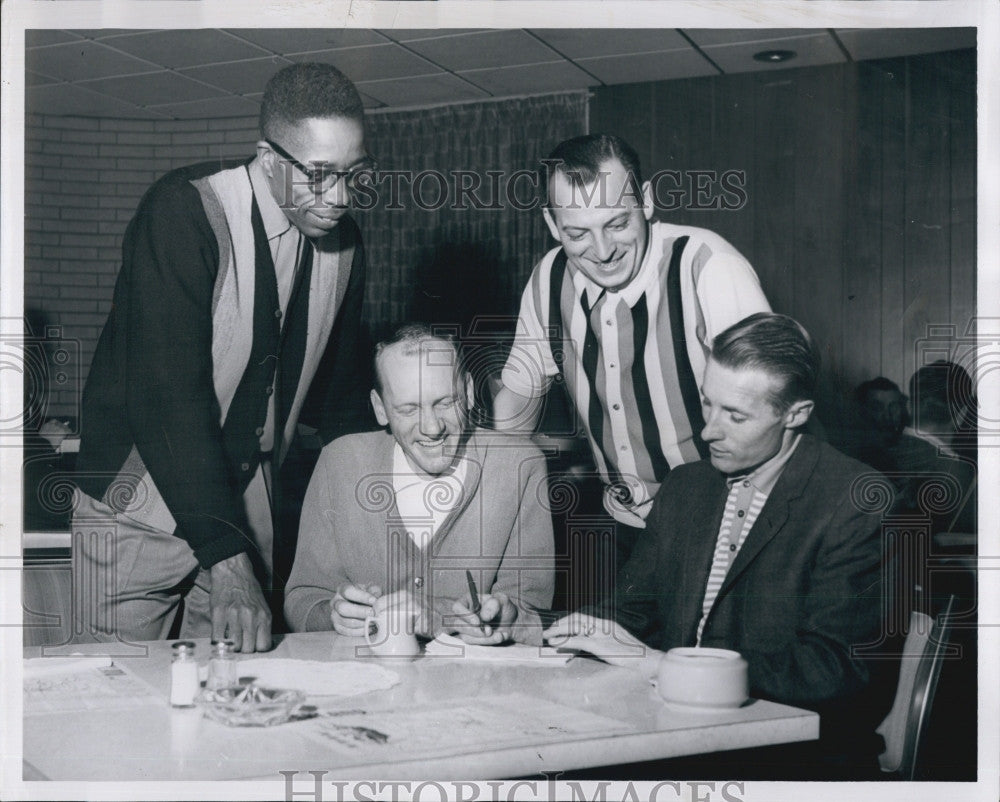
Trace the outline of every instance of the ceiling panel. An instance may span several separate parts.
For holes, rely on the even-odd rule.
[[[289,56],[296,62],[315,61],[333,64],[355,82],[366,80],[380,80],[392,78],[402,78],[444,72],[441,68],[393,43],[337,50],[311,52]]]
[[[630,83],[637,80],[636,76],[642,76],[642,81],[653,81],[695,77],[719,74],[710,62],[693,49],[662,52],[581,59],[575,60],[579,65],[606,84]]]
[[[814,35],[827,32],[824,28],[802,29],[785,28],[781,29],[770,29],[758,28],[756,29],[683,29],[684,33],[696,44],[703,47],[713,45],[768,41],[772,40]]]
[[[683,29],[582,28],[578,29],[328,29],[318,28],[262,29],[249,28],[162,30],[106,29],[26,31],[26,86],[53,114],[147,116],[220,117],[251,113],[269,77],[284,63],[316,60],[337,65],[360,86],[366,108],[409,107],[582,88],[592,86],[786,68],[975,47],[975,29]],[[780,64],[753,61],[753,54],[765,49],[795,49],[797,58]]]
[[[222,31],[214,29],[191,29],[187,30],[159,31],[123,36],[103,40],[105,44],[128,53],[151,60],[170,68],[176,68],[231,61],[239,59],[260,57],[267,54],[261,48],[233,37]]]
[[[458,74],[495,96],[529,94],[584,89],[594,84],[594,79],[581,69],[566,60],[551,63],[519,66],[491,69],[464,71]]]
[[[68,32],[81,35],[85,38],[99,40],[111,38],[124,35],[131,35],[139,33],[143,33],[152,32],[152,29],[144,29],[138,28],[128,29],[103,28],[99,29],[75,29]]]
[[[55,83],[59,83],[58,79],[52,78],[27,71],[25,73],[25,86],[29,87]]]
[[[161,69],[155,64],[139,60],[98,43],[85,40],[80,40],[76,42],[29,49],[25,54],[25,67],[37,73],[69,81],[73,81],[154,71]]]
[[[300,53],[305,52],[384,43],[389,41],[378,32],[366,29],[297,29],[226,29],[231,33],[278,54]]]
[[[736,44],[708,46],[701,49],[710,58],[726,73],[735,73],[796,67],[817,66],[847,61],[840,48],[828,33],[818,35],[792,38],[747,42]],[[797,54],[794,58],[785,62],[763,62],[754,60],[753,55],[764,50],[791,50]]]
[[[142,106],[166,103],[190,101],[223,95],[222,90],[202,85],[175,73],[160,72],[146,75],[99,79],[80,84],[86,88],[104,93]]]
[[[151,106],[152,109],[168,117],[179,119],[202,119],[208,117],[224,117],[255,116],[259,114],[260,106],[259,101],[254,101],[243,97],[230,96],[206,99],[183,103],[171,103]]]
[[[31,29],[25,31],[25,46],[29,48],[39,46],[55,44],[79,40],[80,37],[75,33],[59,30]]]
[[[409,42],[406,46],[449,70],[460,71],[493,67],[505,67],[554,61],[560,57],[552,49],[523,30],[507,30],[466,34],[444,38],[438,38]]]
[[[436,29],[384,29],[380,31],[385,36],[395,41],[402,42],[418,41],[424,39],[445,38],[443,37],[472,33],[488,29],[434,28]]]
[[[675,29],[605,29],[586,28],[582,29],[540,29],[532,31],[548,43],[564,56],[571,59],[591,58],[595,57],[691,48],[689,44]]]
[[[25,107],[27,113],[40,114],[55,114],[63,116],[104,117],[111,118],[163,118],[162,114],[141,108],[105,95],[94,93],[78,86],[63,83],[29,88],[26,90]]]
[[[197,67],[181,70],[182,74],[199,81],[216,86],[228,92],[243,95],[260,91],[273,74],[291,62],[275,55],[267,58],[240,61],[222,64]]]
[[[486,92],[449,73],[394,80],[360,82],[357,88],[388,106],[417,106],[478,99],[490,97]]]
[[[856,29],[852,30],[838,30],[837,34],[847,50],[855,60],[863,60],[976,47],[976,28],[951,28],[949,29],[913,29],[875,30]]]

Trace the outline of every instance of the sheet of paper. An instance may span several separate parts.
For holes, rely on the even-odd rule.
[[[24,676],[24,714],[28,715],[96,710],[123,710],[152,705],[161,706],[166,704],[166,689],[161,693],[133,674],[125,666],[104,660],[76,661],[62,665],[62,671],[53,663],[45,666],[46,659],[33,667],[27,660]]]
[[[454,635],[440,634],[425,647],[425,655],[436,658],[444,657],[489,662],[512,662],[537,666],[557,667],[564,666],[573,657],[573,653],[558,652],[555,648],[528,645],[519,643],[511,643],[495,646],[488,646],[469,644]]]
[[[633,730],[633,726],[624,722],[522,694],[456,698],[445,706],[440,703],[404,709],[322,711],[319,717],[304,724],[303,733],[312,739],[333,747],[342,753],[355,754],[361,759],[381,758],[386,759],[427,758],[468,753],[532,743],[558,742]]]
[[[401,680],[396,672],[370,662],[358,661],[325,662],[287,658],[264,658],[241,659],[238,664],[238,674],[240,678],[253,677],[256,684],[267,687],[299,690],[310,696],[322,696],[326,695],[345,696],[361,695],[372,691],[389,689]]]

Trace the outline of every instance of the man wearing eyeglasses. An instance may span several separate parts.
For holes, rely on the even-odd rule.
[[[273,608],[278,610],[295,549],[276,526],[280,496],[277,469],[286,456],[308,393],[324,440],[363,426],[367,381],[358,343],[364,284],[364,257],[358,228],[347,214],[353,188],[371,164],[364,145],[363,104],[353,84],[331,65],[304,63],[285,68],[270,79],[262,100],[256,158],[232,167],[209,163],[172,171],[148,190],[124,236],[122,264],[108,321],[100,339],[84,392],[73,564],[79,632],[105,639],[138,640],[167,638],[183,599],[182,637],[231,638],[242,652],[270,649]],[[324,382],[309,392],[318,374]]]

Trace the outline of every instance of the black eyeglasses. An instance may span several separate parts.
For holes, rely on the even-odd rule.
[[[341,178],[345,178],[349,191],[354,193],[362,186],[370,186],[373,182],[376,163],[374,159],[367,155],[360,162],[345,171],[328,168],[326,162],[317,161],[308,166],[302,163],[273,141],[266,139],[264,140],[275,153],[302,173],[307,178],[309,189],[315,193],[323,193],[329,191]]]

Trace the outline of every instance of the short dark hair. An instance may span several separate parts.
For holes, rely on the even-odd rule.
[[[262,100],[259,119],[260,135],[266,139],[275,138],[282,128],[295,125],[308,118],[320,118],[341,117],[363,121],[364,107],[359,94],[353,83],[340,71],[330,64],[310,62],[292,64],[284,68],[271,77],[266,86]]]
[[[719,364],[732,369],[759,368],[783,382],[782,388],[770,401],[779,413],[784,412],[794,401],[813,400],[820,363],[819,355],[809,334],[802,325],[789,316],[772,313],[756,313],[731,326],[714,338],[710,357]]]
[[[861,383],[855,389],[855,400],[860,404],[865,404],[869,399],[872,393],[877,392],[895,392],[904,395],[897,384],[885,377],[880,376]]]
[[[455,369],[457,378],[464,383],[464,377],[467,373],[467,368],[461,355],[461,349],[454,336],[448,333],[435,331],[433,327],[422,322],[406,323],[397,328],[391,335],[377,343],[374,350],[372,375],[375,390],[381,397],[383,390],[383,385],[378,365],[379,357],[386,348],[402,343],[408,344],[403,353],[410,354],[419,352],[421,343],[430,340],[446,342],[451,346],[455,354]]]
[[[619,160],[627,172],[630,188],[641,203],[642,176],[639,156],[632,146],[616,135],[598,133],[575,137],[561,142],[542,163],[540,168],[539,181],[542,205],[549,208],[551,183],[557,172],[562,174],[576,187],[582,187],[591,183],[597,178],[602,164],[613,159]]]

